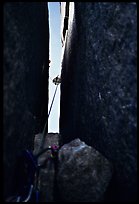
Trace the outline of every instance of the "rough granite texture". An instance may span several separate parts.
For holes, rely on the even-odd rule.
[[[48,95],[48,79],[49,57],[49,38],[48,15],[47,3],[23,2],[4,3],[4,76],[4,131],[3,150],[4,154],[3,156],[4,168],[4,196],[6,197],[12,194],[11,188],[14,165],[17,157],[22,150],[26,148],[33,149],[33,142],[35,134],[41,131],[43,127],[47,117]]]
[[[45,167],[41,168],[39,176],[39,186],[41,194],[41,201],[39,202],[54,202],[54,180],[55,172],[54,163],[49,160],[48,160],[44,166]],[[47,133],[44,144],[43,148],[50,147],[48,146],[54,145],[59,146],[60,141],[59,140],[60,137],[58,133]],[[36,136],[35,134],[34,145],[34,154],[37,154],[39,149],[42,136],[41,134],[37,134]],[[43,164],[46,159],[46,158],[50,158],[51,154],[51,152],[52,151],[48,150],[40,156],[38,162],[39,164]]]
[[[59,191],[62,198],[65,202],[99,202],[103,200],[103,197],[108,185],[112,175],[112,166],[107,159],[96,150],[90,146],[87,145],[79,139],[75,139],[69,143],[62,146],[59,151],[58,176],[57,175]]]
[[[87,145],[79,139],[76,139],[68,143],[61,146],[58,154],[58,169],[56,178],[57,182],[57,186],[55,186],[54,178],[56,171],[55,173],[54,163],[48,160],[44,166],[40,171],[39,178],[39,186],[41,194],[41,202],[92,202],[103,201],[105,192],[110,181],[111,180],[113,167],[107,159],[96,150],[90,146]],[[55,145],[59,146],[60,140],[60,135],[57,133],[47,133],[44,144],[44,148],[51,146],[51,145]],[[41,139],[41,134],[36,134],[34,142],[34,154],[37,154]],[[47,151],[41,155],[38,162],[41,164],[47,159],[45,158],[50,158],[51,151]],[[56,189],[56,198],[54,192],[54,186]]]
[[[137,86],[136,60],[137,40],[137,8],[136,3],[113,3],[103,2],[92,3],[90,2],[86,3],[76,2],[73,23],[68,32],[64,56],[62,64],[61,86],[60,131],[64,144],[78,137],[87,144],[92,146],[104,155],[114,166],[114,173],[112,181],[107,192],[106,200],[111,201],[135,201],[137,197],[137,145],[136,138],[137,118],[136,114]]]

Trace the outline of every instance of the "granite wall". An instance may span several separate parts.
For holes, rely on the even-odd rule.
[[[97,149],[100,152],[114,165],[114,174],[106,194],[105,200],[111,201],[132,201],[136,200],[137,192],[137,146],[136,137],[137,119],[136,110],[137,106],[136,102],[137,98],[136,48],[137,40],[137,9],[136,3],[113,3],[103,2],[92,3],[90,2],[86,3],[76,2],[75,5],[73,21],[69,27],[65,44],[65,48],[62,65],[61,84],[60,133],[65,144],[75,138],[79,138],[83,141]]]
[[[41,131],[47,118],[48,96],[48,80],[49,58],[49,37],[48,14],[47,1],[46,3],[32,2],[16,2],[4,4],[4,79],[4,134],[3,146],[4,174],[4,197],[11,195],[11,188],[12,188],[14,165],[17,157],[24,148],[33,149],[34,138],[35,134]]]

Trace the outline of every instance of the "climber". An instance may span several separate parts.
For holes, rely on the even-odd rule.
[[[53,79],[53,83],[56,85],[60,84],[61,82],[61,77],[59,77],[59,75]]]

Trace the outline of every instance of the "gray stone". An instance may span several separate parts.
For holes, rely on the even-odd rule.
[[[45,138],[43,148],[41,149],[44,149],[50,147],[52,145],[60,146],[59,145],[59,134],[57,133],[47,133]],[[40,134],[36,134],[34,140],[34,150],[33,152],[35,156],[40,150],[40,145],[42,138],[42,133],[38,133]],[[51,155],[51,151],[49,150],[45,152],[38,158],[38,163],[41,164],[46,160],[47,157],[48,159]],[[44,166],[44,170],[46,173],[47,169],[46,171],[47,167],[47,166],[48,165]],[[41,184],[42,182],[42,186],[44,181],[45,183],[45,179],[43,180],[42,180]],[[43,169],[41,172],[43,173]]]
[[[103,199],[104,194],[109,183],[112,175],[112,166],[107,159],[103,156],[96,150],[90,146],[87,145],[79,139],[75,139],[69,143],[62,146],[59,151],[59,167],[57,179],[58,181],[58,186],[60,194],[60,195],[64,201],[69,202],[93,202],[102,201]]]
[[[38,162],[40,164],[44,163],[45,160],[48,159],[44,166],[40,169],[39,180],[39,186],[41,194],[41,201],[39,202],[53,202],[54,200],[54,184],[55,170],[54,163],[47,158],[51,158],[51,152],[52,151],[48,150],[39,157]],[[59,145],[59,134],[57,133],[47,133],[47,135],[46,135],[43,148],[46,148],[52,145],[60,146]],[[34,143],[34,154],[37,154],[39,149],[42,136],[42,134],[40,133],[36,135],[35,134]]]
[[[73,20],[67,34],[65,49],[62,65],[61,86],[60,128],[60,131],[64,144],[78,137],[87,144],[94,147],[112,162],[115,172],[107,196],[107,200],[111,201],[135,201],[137,198],[137,65],[136,55],[137,49],[137,6],[135,2],[126,3],[110,2],[75,2],[75,7]]]
[[[33,149],[33,142],[35,134],[41,131],[47,118],[48,96],[48,80],[49,58],[49,37],[48,12],[47,3],[39,2],[8,2],[4,4],[4,70],[3,68],[4,74],[3,86],[4,92],[4,133],[3,150],[4,172],[4,197],[12,195],[13,185],[15,178],[13,178],[13,173],[16,160],[23,149]]]

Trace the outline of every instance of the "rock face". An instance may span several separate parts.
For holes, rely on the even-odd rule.
[[[47,3],[23,2],[4,3],[4,75],[4,136],[3,147],[4,153],[3,157],[4,163],[4,197],[11,195],[12,176],[15,162],[20,152],[24,149],[33,149],[33,142],[35,134],[41,131],[47,118],[48,96],[48,80],[49,58],[49,38],[48,15]]]
[[[137,106],[137,86],[136,61],[137,39],[137,8],[136,3],[117,3],[99,2],[95,3],[87,2],[86,3],[76,2],[74,8],[73,20],[69,27],[65,44],[65,48],[62,65],[61,85],[60,132],[64,143],[67,143],[77,136],[87,144],[94,147],[111,161],[114,166],[115,172],[107,196],[107,200],[111,201],[135,201],[137,197],[137,144],[136,140],[137,118],[136,110]]]
[[[63,200],[67,202],[93,202],[102,201],[103,199],[104,194],[108,185],[112,175],[112,167],[108,160],[100,154],[100,153],[90,146],[87,145],[79,139],[76,139],[67,144],[63,145],[59,151],[59,163],[58,178],[57,176],[58,181],[58,185],[60,194]]]
[[[40,185],[39,184],[41,195],[41,201],[39,202],[53,202],[54,200],[54,188],[55,170],[54,163],[49,160],[48,160],[44,166],[40,171],[39,181]],[[44,148],[49,147],[49,146],[54,145],[59,146],[59,137],[60,137],[58,133],[48,133],[46,136],[43,149]],[[38,151],[40,144],[40,143],[42,136],[41,134],[37,134],[35,137],[34,144],[34,153],[35,155]],[[39,161],[37,161],[41,164],[49,157],[50,159],[51,151],[47,151],[39,157]]]

